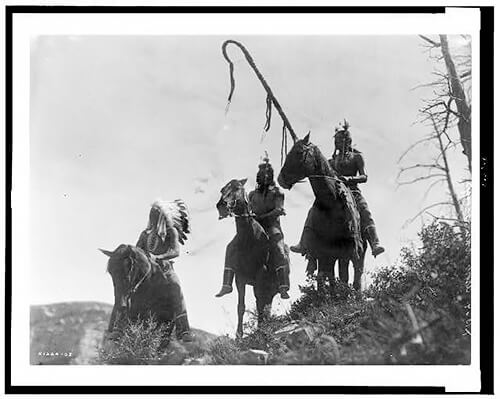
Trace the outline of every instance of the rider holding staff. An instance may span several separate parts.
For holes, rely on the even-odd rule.
[[[380,244],[376,229],[375,224],[367,203],[360,190],[358,184],[367,183],[367,177],[364,160],[361,152],[352,148],[352,140],[348,122],[344,120],[345,121],[335,128],[335,134],[334,138],[335,148],[332,158],[328,160],[331,167],[340,175],[339,178],[344,181],[351,191],[356,202],[358,210],[360,214],[362,232],[369,242],[372,249],[372,254],[374,257],[386,251]],[[300,243],[289,248],[294,252],[305,253],[302,243],[302,236]],[[309,220],[306,220],[305,226],[308,226]]]

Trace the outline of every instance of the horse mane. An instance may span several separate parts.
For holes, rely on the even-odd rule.
[[[171,218],[173,225],[176,229],[178,233],[179,241],[183,245],[187,239],[187,234],[191,233],[191,224],[189,211],[187,206],[182,199],[176,199],[172,201],[164,201],[158,200],[153,203],[153,206],[156,206],[167,218]]]
[[[337,177],[338,173],[333,169],[327,159],[323,154],[317,145],[316,145],[312,143],[307,144],[312,147],[314,150],[315,159],[319,159],[318,167],[319,165],[318,175],[323,175],[331,177]]]

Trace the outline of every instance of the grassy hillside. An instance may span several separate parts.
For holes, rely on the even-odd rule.
[[[418,247],[403,248],[399,264],[380,270],[374,277],[374,282],[366,292],[359,294],[336,280],[327,292],[317,293],[313,279],[301,289],[303,294],[300,299],[293,303],[288,315],[270,318],[264,327],[237,341],[218,339],[212,349],[211,355],[215,364],[232,364],[241,362],[240,354],[250,349],[258,349],[267,352],[266,364],[470,364],[470,235],[468,230],[443,223],[434,223],[424,228],[420,234],[420,242]]]
[[[111,309],[110,305],[95,303],[69,303],[31,307],[31,364],[441,364],[470,364],[471,309],[470,304],[471,277],[470,230],[443,223],[434,223],[421,230],[419,244],[402,250],[399,263],[383,269],[374,276],[372,285],[362,295],[336,280],[323,292],[317,292],[314,278],[301,288],[302,296],[291,305],[291,310],[284,316],[271,316],[260,328],[256,328],[255,314],[245,326],[246,336],[236,340],[226,336],[217,337],[201,330],[193,330],[195,337],[194,343],[184,344],[173,340],[166,345],[163,339],[163,330],[152,318],[127,325],[120,338],[114,341],[103,339]]]

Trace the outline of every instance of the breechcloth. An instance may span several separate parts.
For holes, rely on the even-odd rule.
[[[285,251],[285,247],[283,234],[280,232],[276,232],[270,236],[269,234],[270,249],[268,265],[270,268],[275,269],[279,267],[279,266],[288,265],[288,260]]]
[[[179,279],[169,261],[162,261],[161,267],[164,275],[167,281],[167,291],[168,300],[172,305],[177,336],[179,336],[190,329],[187,314],[186,306]]]

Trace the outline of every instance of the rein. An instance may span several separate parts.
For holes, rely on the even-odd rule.
[[[133,287],[133,288],[128,291],[125,296],[127,303],[128,310],[129,308],[130,310],[131,302],[131,298],[142,284],[152,273],[152,266],[149,271],[145,273],[144,274],[141,278]],[[130,277],[134,271],[136,263],[135,259],[133,259],[130,255],[129,257],[132,265],[128,276],[130,279]]]

